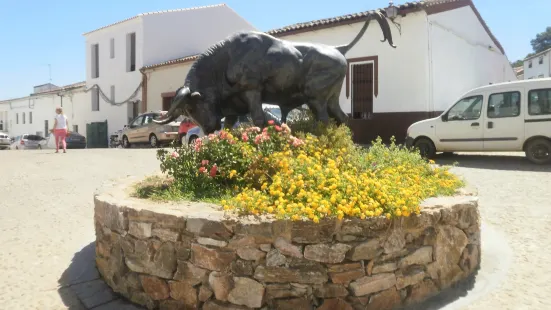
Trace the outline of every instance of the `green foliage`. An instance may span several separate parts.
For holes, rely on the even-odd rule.
[[[551,27],[547,27],[546,30],[536,35],[536,37],[530,41],[531,45],[535,54],[546,50],[550,48],[551,48]]]

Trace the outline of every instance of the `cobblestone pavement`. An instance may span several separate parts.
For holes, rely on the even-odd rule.
[[[145,175],[158,171],[158,162],[155,157],[155,151],[150,149],[89,149],[85,150],[71,150],[66,154],[53,154],[52,150],[34,151],[0,151],[0,256],[0,309],[137,309],[116,297],[99,279],[94,267],[93,191],[105,180],[129,175]],[[466,296],[435,308],[476,310],[497,309],[551,309],[551,301],[548,297],[551,269],[547,262],[551,257],[551,166],[534,166],[517,154],[501,154],[497,156],[475,155],[458,155],[438,158],[437,163],[449,164],[457,160],[460,164],[454,170],[478,188],[483,222],[483,252],[482,267],[473,290]]]

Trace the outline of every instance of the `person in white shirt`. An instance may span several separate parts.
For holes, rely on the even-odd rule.
[[[68,121],[66,116],[63,112],[62,107],[56,107],[56,115],[54,121],[54,126],[52,130],[49,131],[55,135],[56,149],[56,153],[59,153],[59,143],[62,142],[63,153],[66,153],[66,137],[68,133]]]

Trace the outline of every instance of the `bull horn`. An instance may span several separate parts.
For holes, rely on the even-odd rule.
[[[166,119],[157,120],[155,119],[151,119],[156,123],[162,125],[172,122],[180,116],[180,115],[175,112],[188,98],[190,91],[188,87],[183,87],[178,90],[177,91],[175,96],[172,100],[172,104],[168,112],[167,111]]]
[[[387,19],[385,13],[384,15],[381,11],[377,11],[374,15],[375,18],[379,24],[383,32],[384,38],[381,42],[386,42],[384,41],[388,40],[389,45],[394,48],[396,48],[396,47],[393,42],[392,35],[392,33]]]

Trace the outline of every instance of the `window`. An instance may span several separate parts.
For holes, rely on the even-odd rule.
[[[19,124],[19,116],[17,112],[16,115],[16,124]]]
[[[92,111],[99,111],[99,88],[96,87],[91,90],[92,107]]]
[[[539,64],[543,64],[543,58],[544,60],[543,56],[540,56],[539,59]]]
[[[4,127],[3,120],[0,119],[0,131],[4,131],[5,130]]]
[[[78,125],[73,125],[73,132],[74,132],[78,133]]]
[[[99,76],[99,44],[94,44],[92,45],[91,46],[91,77],[94,78],[98,78]]]
[[[133,121],[130,125],[131,128],[141,126],[144,118],[143,114],[142,116],[140,116]]]
[[[25,124],[26,118],[25,112],[23,112],[22,115],[22,124]]]
[[[114,38],[111,38],[110,41],[110,57],[112,60],[115,56],[115,42]]]
[[[352,78],[352,117],[355,119],[368,119],[373,112],[373,107],[374,93],[373,89],[374,83],[374,63],[363,63],[361,64],[352,64],[351,70]]]
[[[490,95],[488,103],[487,114],[489,118],[498,118],[515,117],[520,115],[520,92],[516,91],[511,92],[507,92],[494,94]]]
[[[540,78],[544,78],[545,77],[544,74],[541,74],[537,77]]]
[[[126,44],[127,48],[127,72],[131,72],[135,71],[136,67],[136,34],[134,33],[128,33],[127,36]]]
[[[448,121],[467,120],[476,120],[480,118],[483,100],[483,96],[479,95],[475,96],[467,97],[462,99],[458,102],[448,111],[447,116]]]
[[[115,86],[113,85],[112,84],[110,88],[111,96],[111,103],[113,104],[115,101]]]
[[[530,59],[528,67],[531,68],[532,68],[532,62]]]
[[[29,124],[32,124],[32,112],[33,111],[29,112]]]
[[[45,120],[44,127],[45,138],[46,137],[50,136],[49,135],[49,129],[48,120]]]
[[[551,115],[551,89],[539,89],[537,90],[530,90],[528,94],[529,101],[528,106],[528,111],[529,115]]]

